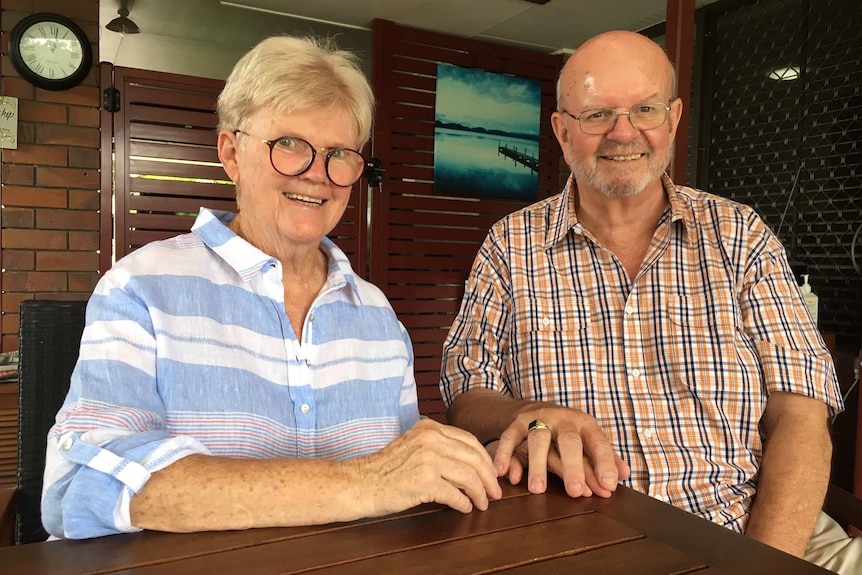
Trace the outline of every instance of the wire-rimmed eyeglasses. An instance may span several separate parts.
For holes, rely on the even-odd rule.
[[[241,133],[265,144],[270,148],[270,159],[272,167],[281,174],[287,176],[298,176],[306,172],[312,165],[318,152],[324,154],[325,171],[330,181],[338,187],[351,187],[362,175],[366,167],[367,162],[359,151],[348,148],[316,148],[304,139],[292,136],[284,136],[271,140],[267,140],[240,130],[235,130],[236,135]]]
[[[634,128],[642,131],[656,128],[664,124],[672,107],[663,103],[644,103],[633,107],[623,113],[611,108],[599,108],[583,110],[579,115],[574,115],[563,109],[563,113],[578,121],[581,131],[589,135],[602,135],[611,132],[614,128],[619,117],[626,115]]]

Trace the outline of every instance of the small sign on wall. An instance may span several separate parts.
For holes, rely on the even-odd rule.
[[[18,99],[14,97],[4,96],[0,96],[0,148],[11,149],[17,149],[17,131],[18,109]]]

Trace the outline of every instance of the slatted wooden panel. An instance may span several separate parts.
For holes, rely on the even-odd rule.
[[[542,106],[539,163],[539,199],[558,192],[560,152],[550,126],[550,115],[555,107],[555,79],[564,60],[560,57],[403,27],[388,21],[375,20],[373,30],[374,58],[374,86],[379,105],[374,132],[374,155],[382,159],[386,170],[383,186],[373,197],[371,249],[371,281],[383,289],[413,339],[421,413],[442,421],[446,418],[438,387],[442,345],[461,302],[464,283],[476,253],[490,226],[503,216],[527,204],[521,201],[438,195],[434,193],[434,130],[437,64],[441,63],[536,79],[542,84]]]
[[[217,156],[217,119],[214,112],[217,97],[224,83],[217,80],[116,67],[114,71],[114,84],[121,93],[121,110],[112,117],[115,152],[114,234],[117,260],[142,244],[188,232],[200,207],[236,211],[234,187],[225,174]],[[364,188],[358,185],[342,220],[329,236],[348,254],[355,268],[365,277],[365,192],[357,191]]]
[[[17,394],[18,382],[2,382],[0,386],[0,488],[16,485],[17,461],[17,429],[18,417]]]
[[[216,118],[214,112],[215,102],[223,81],[115,67],[113,71],[114,85],[121,93],[121,110],[113,115],[115,156],[114,233],[117,259],[145,243],[187,232],[201,206],[217,209],[235,210],[234,189],[220,165],[216,150]]]

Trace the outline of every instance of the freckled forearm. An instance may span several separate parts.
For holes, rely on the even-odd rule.
[[[239,529],[256,527],[308,525],[357,519],[363,515],[355,491],[356,481],[350,464],[321,460],[242,460],[195,455],[185,458],[154,474],[141,492],[132,498],[130,510],[132,524],[139,528],[175,532]]]

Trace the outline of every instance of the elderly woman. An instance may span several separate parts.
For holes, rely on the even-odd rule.
[[[371,91],[353,56],[304,38],[276,37],[261,42],[238,62],[219,97],[218,155],[236,188],[239,214],[202,210],[189,234],[145,246],[117,263],[100,281],[88,305],[87,322],[69,394],[49,435],[42,511],[45,528],[57,537],[84,538],[137,530],[192,531],[323,523],[386,514],[434,500],[465,512],[502,496],[491,459],[475,438],[467,432],[418,418],[411,340],[381,292],[354,274],[344,253],[325,237],[338,223],[366,163],[359,151],[369,139],[373,102]]]

